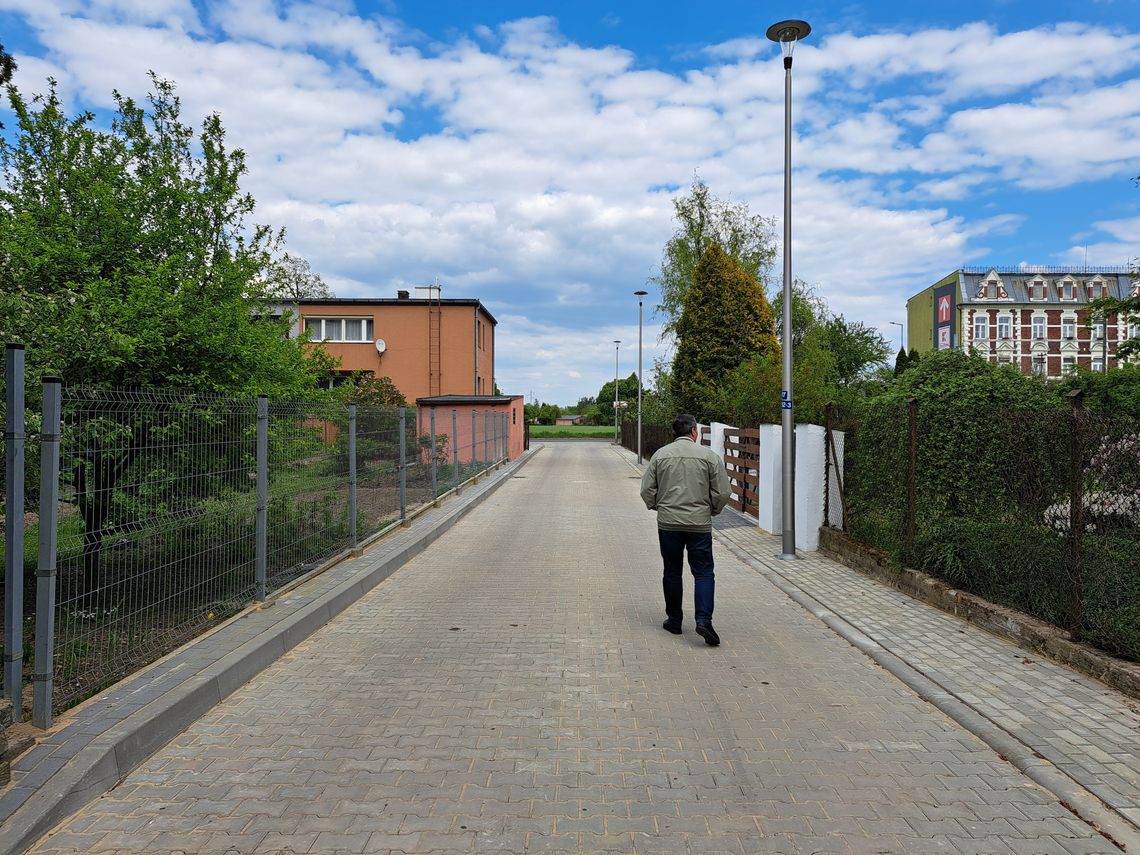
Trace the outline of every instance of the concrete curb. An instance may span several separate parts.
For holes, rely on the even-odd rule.
[[[66,818],[117,784],[129,773],[223,699],[365,595],[445,533],[528,462],[541,449],[532,449],[516,460],[484,478],[483,488],[468,488],[465,500],[432,524],[409,543],[370,563],[365,555],[364,567],[295,611],[249,635],[237,620],[175,652],[192,655],[205,640],[216,646],[226,641],[225,635],[249,636],[218,657],[207,657],[200,668],[186,667],[186,678],[96,736],[23,794],[23,801],[0,827],[0,855],[19,855]],[[149,680],[158,666],[171,664],[169,656],[102,693],[130,696],[129,685]],[[273,606],[252,613],[272,613]]]
[[[1076,670],[1140,701],[1140,666],[1113,657],[1088,645],[1072,641],[1066,631],[1013,609],[996,605],[922,572],[905,568],[899,570],[889,567],[886,554],[853,540],[840,529],[820,528],[820,553],[831,559],[1017,644]]]
[[[760,573],[791,599],[938,709],[962,727],[980,739],[1034,782],[1052,794],[1066,807],[1123,851],[1140,854],[1140,829],[1058,768],[948,690],[913,667],[802,590],[786,577],[765,565],[724,537],[717,538],[737,558]]]

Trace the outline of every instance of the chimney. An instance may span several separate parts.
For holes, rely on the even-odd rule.
[[[397,295],[398,300],[410,300],[410,294],[408,290],[398,290]]]

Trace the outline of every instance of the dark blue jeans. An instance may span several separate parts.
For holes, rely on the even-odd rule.
[[[694,578],[694,594],[695,618],[698,623],[711,622],[714,604],[714,593],[715,587],[711,532],[684,532],[659,529],[659,545],[664,564],[663,589],[667,617],[678,622],[683,619],[683,563],[684,553],[687,548],[690,569]]]

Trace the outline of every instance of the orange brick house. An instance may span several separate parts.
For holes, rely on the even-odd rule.
[[[313,341],[323,341],[329,353],[341,360],[340,376],[329,380],[334,383],[353,372],[391,379],[407,400],[444,395],[484,396],[494,394],[495,319],[477,299],[441,299],[439,287],[420,287],[413,292],[400,290],[396,298],[303,299],[289,306],[295,317],[294,335],[309,329]]]

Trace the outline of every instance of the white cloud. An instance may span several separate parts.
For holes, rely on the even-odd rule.
[[[567,403],[605,382],[605,341],[637,335],[618,320],[637,316],[630,294],[654,272],[672,225],[668,186],[686,188],[696,169],[716,193],[769,215],[782,211],[783,73],[774,48],[760,37],[707,46],[681,71],[645,68],[627,48],[576,45],[549,16],[490,22],[442,44],[404,25],[389,8],[383,16],[361,15],[345,0],[326,2],[143,0],[0,0],[38,35],[43,51],[19,56],[21,88],[51,73],[66,98],[105,109],[115,87],[137,98],[146,93],[148,68],[177,81],[188,121],[218,110],[234,145],[246,149],[250,171],[245,184],[260,202],[256,219],[288,227],[290,244],[344,296],[383,295],[440,277],[450,295],[479,297],[498,315],[500,386],[547,383],[539,397]],[[982,260],[991,248],[1028,224],[1002,210],[1004,195],[1136,174],[1140,155],[1140,34],[1070,23],[1005,33],[979,23],[907,33],[834,34],[797,47],[794,256],[797,274],[817,284],[833,309],[876,324],[902,315],[904,298],[964,262]],[[1140,240],[1124,216],[1095,224],[1105,238],[1089,246],[1106,257]],[[996,207],[980,219],[962,203],[981,190]]]

